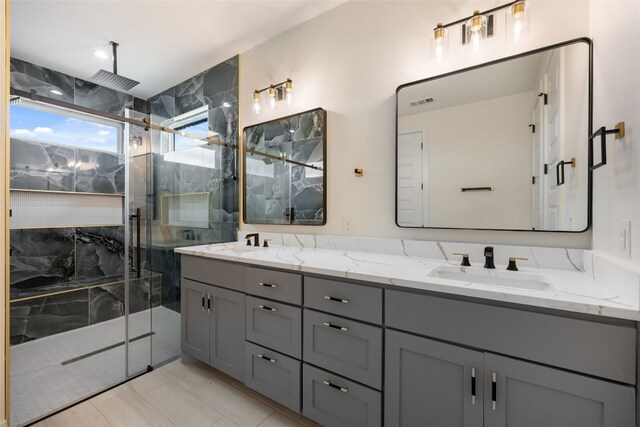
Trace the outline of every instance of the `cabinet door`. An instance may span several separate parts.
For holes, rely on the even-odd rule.
[[[483,425],[483,406],[482,381],[483,353],[408,334],[386,329],[385,356],[385,426],[441,426],[454,427],[458,426],[471,427]]]
[[[216,287],[210,287],[211,308],[210,319],[210,343],[209,364],[215,368],[241,381],[243,380],[245,325],[245,294]]]
[[[589,377],[489,353],[485,353],[485,427],[622,427],[635,425],[635,392],[633,388]],[[492,384],[495,373],[495,386]]]
[[[182,352],[206,363],[209,363],[209,314],[207,308],[208,297],[211,287],[200,283],[191,281],[186,279],[182,279],[181,286],[181,348]]]

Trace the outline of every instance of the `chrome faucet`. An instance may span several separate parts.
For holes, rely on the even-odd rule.
[[[249,239],[253,238],[254,239],[254,243],[253,246],[258,247],[260,246],[259,241],[259,233],[252,233],[245,236],[245,239],[247,239],[247,246],[251,246],[251,240]]]
[[[494,258],[494,248],[489,246],[485,247],[484,251],[485,261],[484,268],[491,269],[495,269]]]

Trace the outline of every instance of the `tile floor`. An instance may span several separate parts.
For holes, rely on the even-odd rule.
[[[177,360],[40,422],[34,427],[110,427],[149,426],[160,427],[165,426],[176,427],[228,427],[237,426],[256,427],[318,426],[319,425],[248,388],[238,381],[201,363],[183,365],[181,361]]]
[[[127,379],[124,345],[63,365],[62,362],[124,341],[126,324],[123,316],[116,319],[58,334],[10,347],[11,357],[11,426],[20,426]],[[161,306],[130,315],[128,325],[131,338],[154,332],[152,336],[130,342],[128,360],[130,376],[145,370],[148,364],[156,365],[176,357],[180,350],[180,314]],[[80,411],[88,405],[81,405],[71,411]],[[90,423],[83,426],[94,426]]]

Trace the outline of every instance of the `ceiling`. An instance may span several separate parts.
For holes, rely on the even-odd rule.
[[[340,4],[346,0],[232,0],[224,1],[210,0],[150,1],[115,0],[111,1],[87,0],[13,0],[11,4],[11,56],[87,80],[101,68],[111,71],[111,60],[97,58],[93,52],[98,49],[109,52],[111,40],[118,42],[118,73],[141,83],[128,93],[139,97],[148,98],[194,75],[323,13]]]
[[[548,51],[499,63],[489,66],[477,68],[470,71],[456,74],[440,79],[435,79],[401,89],[398,96],[398,115],[405,116],[419,114],[435,110],[531,91],[535,91],[538,85],[537,77],[543,63],[549,55]],[[433,102],[411,107],[409,103],[426,98],[433,98]]]

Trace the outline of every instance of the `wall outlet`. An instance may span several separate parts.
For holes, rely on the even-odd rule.
[[[620,220],[618,228],[618,237],[619,247],[620,251],[624,253],[627,257],[631,258],[631,221],[627,220]]]
[[[343,217],[343,231],[346,233],[348,233],[352,232],[353,228],[353,222],[351,217]]]

